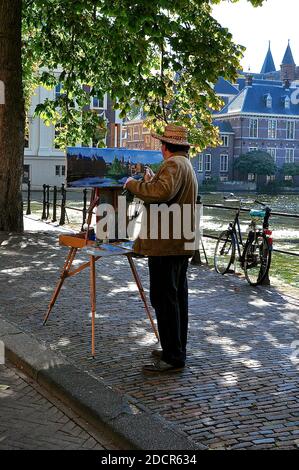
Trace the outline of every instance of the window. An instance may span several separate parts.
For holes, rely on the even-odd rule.
[[[285,175],[284,178],[285,181],[293,181],[293,177],[289,175]]]
[[[134,142],[136,140],[140,140],[140,131],[139,133],[140,129],[139,126],[134,126],[133,131],[133,138]]]
[[[253,173],[249,173],[248,176],[248,181],[254,181],[255,179],[255,174]]]
[[[227,147],[229,146],[229,136],[227,135],[221,135],[222,142],[222,146]]]
[[[275,163],[276,161],[276,150],[278,149],[274,148],[269,148],[266,150],[268,151],[266,152],[270,154],[274,161]]]
[[[287,121],[286,126],[286,138],[292,140],[296,139],[295,138],[295,121]]]
[[[132,126],[128,126],[130,127],[127,127],[127,137],[126,137],[128,141],[132,141],[132,133],[133,131]]]
[[[122,130],[122,138],[123,140],[128,139],[128,131],[126,127],[123,127]]]
[[[150,147],[151,140],[151,136],[149,135],[144,135],[144,140],[146,147]]]
[[[266,97],[266,106],[267,108],[271,108],[272,106],[272,98],[269,92],[268,95]]]
[[[228,155],[220,155],[220,171],[223,172],[227,172],[228,170]]]
[[[275,181],[276,178],[275,175],[267,175],[266,179],[267,183]]]
[[[289,96],[286,96],[284,101],[285,109],[290,109],[291,100],[290,100]]]
[[[55,88],[55,99],[59,99],[58,98],[63,95],[62,90],[62,84],[60,83],[56,85]]]
[[[255,119],[250,119],[249,124],[249,137],[256,138],[258,137],[258,119],[254,118]]]
[[[285,159],[285,163],[293,163],[294,161],[294,149],[292,148],[287,148],[286,150]]]
[[[203,154],[199,154],[198,157],[198,172],[203,172]]]
[[[222,181],[228,181],[228,176],[220,176],[220,181],[224,182]]]
[[[28,183],[28,182],[30,178],[30,165],[26,165],[28,164],[24,165],[23,166],[23,177],[22,182],[24,183]]]
[[[65,165],[56,165],[55,168],[55,175],[58,176],[65,176]]]
[[[277,121],[275,120],[269,120],[268,123],[268,138],[269,138],[273,139],[277,137]]]
[[[205,157],[205,170],[206,172],[210,172],[211,170],[211,154],[206,154]]]
[[[101,109],[105,106],[104,105],[103,99],[101,99],[97,97],[92,97],[92,101],[91,106],[93,109]]]

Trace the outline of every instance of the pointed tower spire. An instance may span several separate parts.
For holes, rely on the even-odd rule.
[[[293,57],[293,56],[290,45],[290,40],[288,40],[288,45],[287,47],[282,61],[282,65],[295,65],[295,63]]]
[[[264,74],[276,71],[276,70],[272,54],[271,52],[270,41],[269,42],[269,47],[260,73]]]

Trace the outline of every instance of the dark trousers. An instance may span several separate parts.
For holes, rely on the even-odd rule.
[[[163,351],[162,360],[175,366],[181,366],[185,365],[188,324],[188,287],[187,280],[188,256],[153,256],[148,258],[150,281],[150,300],[156,314],[161,345]]]

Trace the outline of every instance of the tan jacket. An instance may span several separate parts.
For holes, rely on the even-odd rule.
[[[193,255],[194,251],[194,247],[190,243],[194,241],[194,236],[189,232],[194,230],[195,207],[198,189],[197,179],[192,166],[188,158],[180,154],[175,154],[165,161],[157,173],[150,182],[132,180],[127,183],[127,189],[143,201],[146,212],[143,217],[141,224],[143,232],[146,233],[146,239],[140,235],[136,240],[134,246],[134,252],[148,256]],[[161,231],[165,226],[165,222],[169,230],[169,236],[167,240]],[[184,228],[183,227],[188,227],[188,234]],[[174,216],[171,208],[176,211]],[[153,231],[158,234],[153,236]],[[151,207],[154,212],[150,213]],[[191,227],[188,221],[191,220]]]

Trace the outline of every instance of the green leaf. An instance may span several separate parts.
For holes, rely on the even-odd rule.
[[[229,80],[236,79],[244,48],[233,42],[231,33],[212,17],[212,6],[219,0],[134,0],[23,0],[23,58],[24,85],[27,109],[34,89],[40,84],[52,90],[60,81],[64,93],[56,100],[48,100],[37,107],[36,112],[47,124],[61,122],[63,126],[59,139],[67,145],[76,139],[88,142],[98,129],[99,123],[90,115],[89,108],[91,95],[102,97],[109,93],[115,103],[115,109],[121,109],[120,117],[138,115],[141,105],[147,113],[149,127],[162,128],[168,121],[175,121],[187,126],[190,130],[193,141],[200,148],[218,144],[218,132],[212,124],[211,109],[218,110],[221,104],[214,92],[212,84],[221,76]],[[263,0],[249,0],[253,6],[261,5]]]

